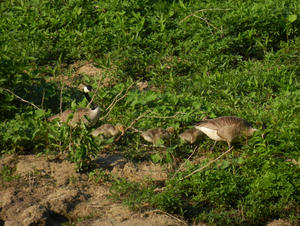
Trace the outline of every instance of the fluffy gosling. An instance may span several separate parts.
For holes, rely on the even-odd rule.
[[[145,131],[141,132],[141,136],[148,142],[152,143],[155,145],[157,145],[159,142],[159,140],[164,140],[170,138],[171,134],[175,133],[174,132],[174,128],[170,127],[166,129],[160,128],[155,128],[149,129]]]
[[[190,128],[190,129],[185,130],[183,133],[179,134],[179,137],[184,141],[187,143],[193,144],[196,143],[203,134],[203,132],[198,129],[194,128]]]
[[[104,124],[102,125],[93,131],[91,133],[92,136],[96,137],[100,136],[98,137],[104,138],[102,137],[108,138],[116,136],[120,134],[120,133],[124,134],[124,130],[125,130],[123,125],[119,124],[118,124],[115,126],[111,124]]]

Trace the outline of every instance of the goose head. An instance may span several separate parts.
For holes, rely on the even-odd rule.
[[[78,87],[78,89],[85,93],[90,93],[88,92],[92,91],[92,86],[83,84],[81,83]]]

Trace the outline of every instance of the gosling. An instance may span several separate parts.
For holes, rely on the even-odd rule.
[[[166,128],[168,129],[159,128],[155,128],[149,129],[145,131],[141,132],[141,136],[144,137],[142,138],[148,142],[152,143],[154,145],[158,145],[159,141],[161,140],[165,140],[169,138],[170,138],[171,134],[175,133],[174,132],[174,128],[170,127]]]
[[[123,136],[125,130],[123,125],[119,124],[118,124],[115,126],[111,124],[104,124],[102,125],[93,131],[92,130],[91,135],[95,137],[99,137],[103,139],[104,137],[107,138],[113,137],[119,135],[121,132]]]
[[[187,143],[193,144],[197,142],[202,136],[204,133],[198,129],[194,128],[191,128],[186,130],[178,136],[180,137],[180,138]]]

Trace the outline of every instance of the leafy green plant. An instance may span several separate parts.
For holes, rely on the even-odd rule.
[[[79,170],[88,169],[94,156],[101,152],[103,145],[108,143],[130,161],[141,161],[150,160],[162,164],[175,162],[180,166],[196,147],[176,141],[177,134],[207,116],[212,118],[227,115],[234,115],[247,119],[259,130],[263,121],[268,128],[256,134],[247,143],[236,143],[233,154],[185,180],[181,178],[221,154],[227,146],[220,143],[212,154],[208,151],[212,144],[208,137],[198,144],[198,152],[190,159],[207,158],[199,164],[189,164],[183,172],[171,173],[163,192],[154,192],[156,184],[144,185],[123,180],[117,181],[112,187],[113,198],[126,202],[129,206],[139,208],[143,202],[173,214],[177,214],[192,222],[204,221],[213,224],[262,224],[273,218],[285,218],[295,222],[299,213],[299,167],[290,161],[299,162],[299,99],[300,95],[299,68],[299,4],[296,0],[271,1],[267,0],[259,1],[154,1],[146,0],[138,1],[126,0],[121,2],[114,0],[92,1],[66,1],[26,0],[22,1],[1,1],[0,6],[0,141],[1,153],[14,153],[18,154],[37,153],[53,154],[66,153],[69,159],[77,164]],[[45,121],[50,112],[60,112],[60,100],[63,109],[87,106],[84,100],[75,105],[70,102],[80,99],[75,89],[58,83],[65,76],[73,78],[71,86],[75,87],[82,79],[71,66],[79,60],[93,63],[103,70],[103,74],[84,76],[83,80],[95,87],[101,85],[94,98],[101,107],[103,115],[96,126],[106,123],[119,123],[130,127],[118,140],[98,141],[89,136],[92,128],[87,128],[82,124],[75,128]],[[144,145],[138,131],[156,127],[169,127],[174,126],[176,133],[172,142],[164,144],[167,150],[151,149]],[[101,182],[107,177],[100,171],[91,171],[90,179]],[[145,88],[140,90],[135,84],[141,81],[148,82]],[[114,82],[106,84],[110,76],[114,78]],[[32,104],[46,110],[35,110]],[[262,133],[266,134],[265,139],[260,138]]]
[[[47,138],[47,129],[45,119],[45,113],[39,109],[38,111],[25,113],[24,114],[16,115],[15,119],[5,123],[1,124],[1,145],[2,153],[8,152],[11,153],[23,153],[34,152],[39,151],[46,147],[47,143],[48,143]]]
[[[56,121],[51,125],[51,129],[49,132],[49,142],[48,151],[52,152],[61,153],[65,153],[66,151],[68,157],[70,161],[75,162],[79,171],[87,170],[93,157],[98,153],[98,148],[93,138],[83,123],[83,121],[80,125],[73,128],[68,126],[66,123],[61,126],[57,126]]]

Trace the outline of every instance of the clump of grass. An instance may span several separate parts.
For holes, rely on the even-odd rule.
[[[14,175],[14,173],[13,169],[8,166],[5,165],[1,167],[0,172],[0,186],[3,187],[4,187],[9,183],[15,180],[18,180],[19,178],[19,176]]]
[[[89,181],[91,181],[97,184],[101,184],[107,182],[107,181],[111,181],[111,176],[103,170],[101,169],[95,169],[88,173]]]

